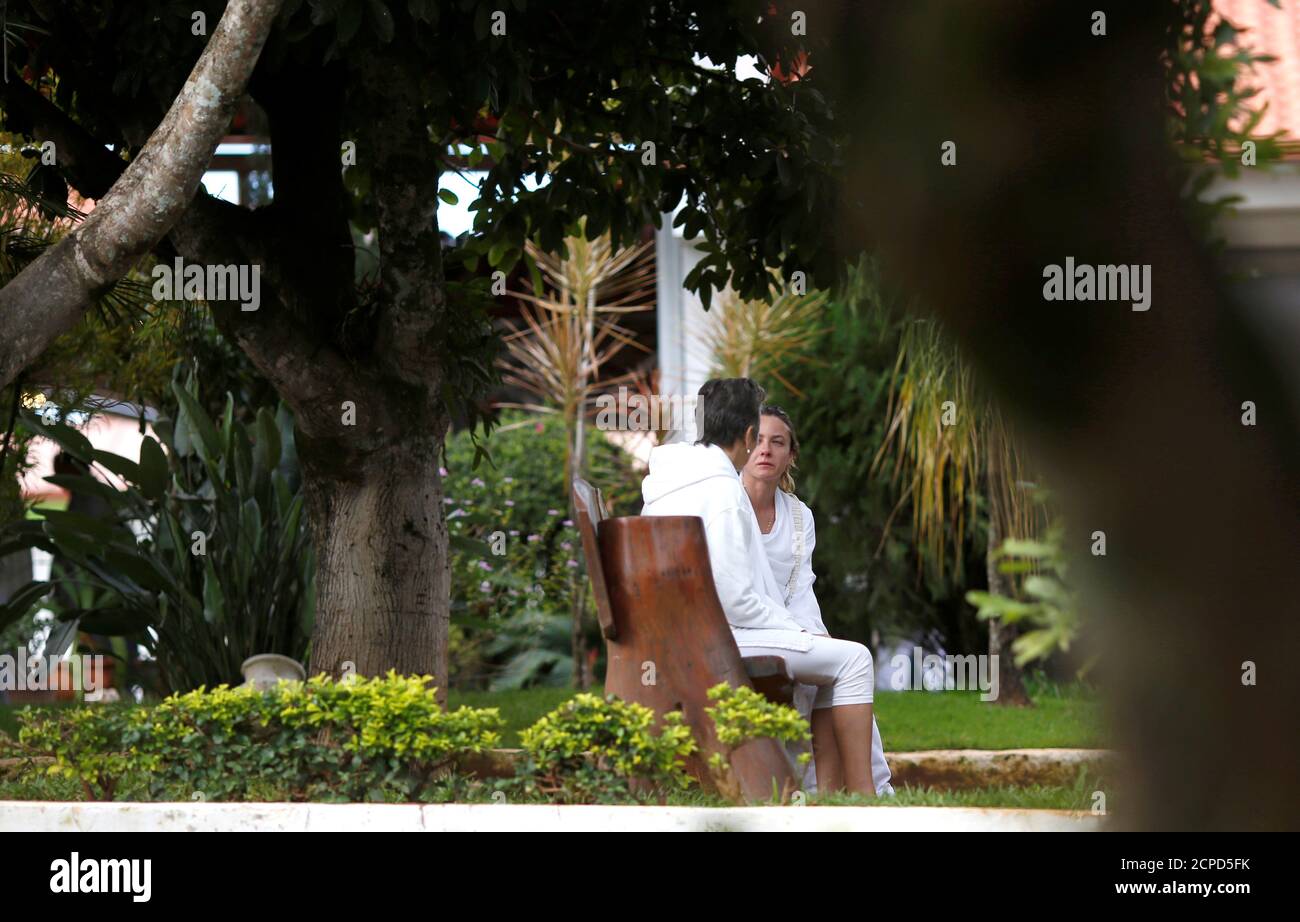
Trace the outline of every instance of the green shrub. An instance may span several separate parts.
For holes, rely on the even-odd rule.
[[[1043,541],[1006,539],[995,553],[1001,573],[1023,577],[1023,591],[1018,598],[981,591],[971,591],[966,594],[967,601],[978,609],[977,615],[981,621],[996,619],[1003,624],[1029,626],[1011,644],[1016,666],[1024,666],[1033,661],[1046,659],[1057,652],[1067,652],[1081,629],[1077,593],[1068,581],[1068,564],[1064,547],[1064,528],[1059,520],[1048,529]],[[1086,663],[1078,670],[1080,679],[1090,669],[1090,663]]]
[[[495,505],[500,512],[503,500],[513,500],[512,526],[525,534],[544,534],[552,522],[551,508],[565,512],[569,507],[569,490],[563,479],[565,432],[561,419],[515,411],[502,412],[499,425],[484,442],[476,443],[468,430],[456,433],[447,439],[445,487],[449,510],[462,498]],[[588,478],[603,490],[612,514],[636,514],[640,507],[640,480],[630,456],[594,428],[588,432]],[[474,479],[483,481],[483,493],[473,495],[469,488]],[[475,464],[479,444],[487,450],[488,456]]]
[[[810,725],[795,708],[770,701],[751,687],[734,687],[726,683],[720,683],[708,689],[707,696],[717,704],[704,710],[714,721],[719,741],[729,749],[733,749],[753,739],[764,737],[770,737],[784,743],[810,740]]]
[[[655,717],[653,709],[610,696],[580,693],[543,717],[521,734],[521,742],[527,757],[514,786],[527,796],[541,794],[563,803],[586,802],[642,802],[651,798],[661,802],[667,792],[684,789],[694,780],[684,771],[685,759],[698,748],[688,726],[682,723],[683,715],[677,711],[664,714],[659,733],[653,732]]]
[[[385,677],[337,682],[323,675],[263,692],[251,688],[222,686],[174,695],[154,706],[112,705],[21,712],[18,755],[53,757],[44,778],[81,786],[87,800],[110,800],[122,793],[149,800],[399,802],[483,799],[494,788],[525,801],[569,803],[660,803],[687,790],[694,780],[685,770],[685,759],[699,749],[680,711],[666,713],[656,727],[655,713],[644,705],[582,692],[540,718],[520,734],[524,753],[515,777],[488,784],[473,781],[464,764],[466,758],[500,745],[501,716],[495,708],[445,710],[438,705],[429,677],[389,675]],[[751,689],[721,685],[709,691],[718,736],[728,751],[762,735],[783,741],[808,737],[808,725],[792,708],[768,702]],[[724,759],[715,758],[713,767],[724,797],[739,800]]]
[[[81,779],[91,799],[111,799],[122,777],[131,771],[147,776],[150,796],[181,790],[206,800],[246,800],[259,791],[275,788],[292,801],[382,801],[427,799],[441,791],[463,757],[498,745],[501,718],[494,708],[445,711],[438,704],[429,677],[400,676],[391,671],[386,677],[335,682],[322,674],[303,683],[284,683],[269,692],[223,686],[172,696],[153,707],[76,709],[53,717],[25,720],[19,739],[31,754],[53,756],[51,772]]]
[[[55,761],[46,771],[49,775],[71,779],[81,784],[88,800],[112,800],[121,780],[135,767],[138,754],[131,751],[127,740],[133,723],[141,718],[139,709],[128,706],[104,706],[67,708],[54,713],[42,713],[29,708],[20,713],[19,743],[26,754],[53,757]]]
[[[714,722],[718,739],[725,748],[725,753],[714,753],[709,757],[708,767],[720,793],[733,802],[740,802],[742,798],[738,783],[730,766],[731,752],[757,738],[770,737],[782,744],[810,740],[810,725],[795,708],[770,701],[751,687],[734,687],[724,682],[711,687],[706,694],[716,705],[704,709]],[[804,766],[812,754],[803,752],[797,759]],[[783,800],[788,792],[774,791],[774,800]]]

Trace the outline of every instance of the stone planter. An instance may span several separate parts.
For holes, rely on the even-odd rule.
[[[247,658],[240,667],[245,680],[244,686],[251,686],[261,691],[273,690],[281,679],[300,682],[306,679],[306,671],[300,663],[286,656],[278,654],[260,654]]]

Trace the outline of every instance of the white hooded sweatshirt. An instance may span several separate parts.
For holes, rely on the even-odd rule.
[[[739,474],[725,452],[716,445],[696,445],[678,442],[653,448],[649,460],[649,472],[643,481],[644,515],[699,516],[703,521],[713,578],[722,607],[739,648],[751,645],[806,651],[813,646],[812,636],[787,612],[764,551],[761,532]]]

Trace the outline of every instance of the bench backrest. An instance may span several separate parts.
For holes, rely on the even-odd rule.
[[[600,523],[608,517],[600,491],[584,480],[579,478],[573,481],[573,494],[576,517],[593,592],[597,615],[603,636],[608,640],[617,637],[617,632],[610,604],[604,570],[599,549],[598,530]]]
[[[606,693],[653,708],[658,715],[680,709],[703,751],[687,761],[689,770],[707,784],[706,755],[724,751],[706,709],[712,706],[706,690],[719,683],[753,687],[716,592],[702,519],[697,516],[643,516],[607,517],[598,491],[584,480],[573,481],[575,512],[607,650]],[[737,748],[730,761],[743,795],[752,801],[770,798],[774,777],[782,790],[795,782],[782,748],[768,737]],[[772,671],[784,681],[784,664],[773,656]]]

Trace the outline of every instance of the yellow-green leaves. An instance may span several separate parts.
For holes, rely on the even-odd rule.
[[[734,748],[750,740],[762,737],[770,737],[784,743],[810,739],[810,726],[794,708],[769,701],[751,687],[734,687],[721,682],[708,690],[708,698],[717,704],[704,710],[714,719],[719,741],[729,748]]]

